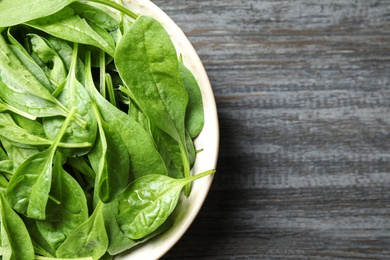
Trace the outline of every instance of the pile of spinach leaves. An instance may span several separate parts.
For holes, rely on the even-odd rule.
[[[201,131],[204,123],[202,97],[198,84],[191,72],[183,63],[163,26],[152,17],[138,16],[117,2],[105,0],[78,1],[74,0],[1,0],[0,8],[0,258],[4,260],[13,259],[48,259],[61,258],[108,259],[169,229],[172,224],[171,214],[176,206],[182,191],[189,196],[190,182],[215,172],[211,170],[192,176],[190,170],[195,161],[196,153],[193,141]]]

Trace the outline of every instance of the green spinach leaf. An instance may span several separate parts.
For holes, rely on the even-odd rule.
[[[53,116],[57,115],[66,116],[69,110],[56,99],[52,95],[21,63],[19,60],[9,47],[2,36],[0,34],[0,96],[7,104],[32,115],[38,117]]]
[[[123,81],[129,89],[136,103],[155,125],[170,135],[179,143],[184,144],[185,136],[184,120],[188,101],[188,96],[179,71],[178,58],[174,47],[167,32],[164,29],[161,24],[152,18],[141,15],[123,36],[116,49],[115,63],[119,73]]]
[[[99,137],[92,151],[88,155],[91,164],[97,175],[95,189],[98,195],[98,198],[105,203],[112,201],[125,189],[129,181],[129,169],[130,163],[128,151],[120,135],[117,130],[102,119],[97,107],[93,106],[98,123],[99,129]]]
[[[99,8],[92,5],[88,3],[85,3],[77,1],[69,5],[74,11],[75,13],[81,17],[89,20],[92,21],[109,32],[117,29],[119,24],[114,14],[110,9],[106,8],[104,8],[105,6],[100,5]]]
[[[154,142],[149,133],[144,130],[142,126],[135,121],[127,114],[118,109],[100,95],[94,84],[91,72],[90,60],[87,54],[86,65],[86,80],[85,85],[92,99],[98,107],[103,119],[109,124],[115,126],[128,150],[130,157],[130,171],[131,179],[135,179],[151,172],[161,174],[167,175],[167,170],[161,157],[155,147]]]
[[[51,85],[57,86],[65,80],[67,75],[67,71],[61,58],[58,54],[52,47],[48,41],[42,37],[36,34],[28,34],[31,44],[31,56],[35,61],[49,77],[51,81]]]
[[[52,182],[50,196],[56,199],[59,202],[55,202],[49,199],[46,210],[46,216],[45,220],[36,220],[37,227],[40,232],[53,249],[57,249],[64,240],[80,225],[88,219],[88,211],[87,202],[83,191],[78,182],[65,171],[62,167],[62,158],[58,152],[55,157],[52,175]]]
[[[151,174],[140,178],[131,183],[121,195],[119,200],[117,220],[121,230],[131,239],[140,239],[148,235],[154,231],[165,222],[174,209],[180,196],[181,191],[185,185],[195,180],[211,174],[215,172],[213,169],[199,174],[181,179],[174,179],[167,176]]]
[[[102,208],[102,203],[98,203],[92,215],[71,234],[61,245],[56,252],[57,257],[68,258],[94,257],[92,258],[96,260],[103,256],[106,252],[108,247],[108,239],[105,228],[103,215]]]
[[[96,32],[86,21],[77,16],[71,8],[65,6],[65,8],[54,14],[31,21],[27,22],[26,24],[34,28],[45,32],[56,37],[69,41],[84,44],[91,45],[99,48],[103,50],[110,55],[114,56],[115,51],[115,47],[113,44],[113,40],[110,36],[102,38],[101,34],[102,32]],[[112,41],[106,41],[109,37]]]
[[[53,144],[53,140],[48,139],[39,135],[35,135],[31,133],[25,128],[23,128],[16,124],[10,115],[5,113],[0,113],[0,136],[1,136],[9,141],[14,145],[23,148],[27,148],[43,146],[49,146]],[[81,143],[69,143],[59,142],[58,145],[59,147],[70,148],[83,148],[90,147],[93,145],[87,142]],[[31,122],[36,122],[35,120]]]
[[[181,76],[183,80],[183,83],[187,91],[189,99],[188,104],[186,111],[185,122],[185,126],[191,138],[195,138],[199,134],[203,128],[204,124],[204,116],[203,105],[202,94],[197,81],[191,71],[181,62],[179,62],[179,67]]]
[[[120,228],[116,220],[116,217],[118,213],[118,200],[114,200],[114,201],[103,205],[103,212],[105,224],[106,229],[109,240],[109,245],[107,250],[110,255],[116,255],[135,246],[145,242],[154,237],[166,231],[173,226],[173,219],[169,218],[155,231],[141,239],[135,240],[130,238],[126,236]]]
[[[34,259],[34,249],[28,232],[22,220],[18,215],[11,207],[8,202],[4,194],[4,191],[0,191],[0,198],[1,230],[1,235],[2,257],[3,260],[24,259]]]
[[[87,123],[85,127],[80,127],[76,122],[71,122],[67,130],[68,135],[66,135],[63,141],[67,143],[94,143],[97,131],[97,124],[92,107],[92,103],[87,91],[81,83],[76,79],[76,68],[78,48],[78,44],[74,43],[72,63],[67,79],[63,88],[57,97],[60,102],[70,108],[75,106],[77,112],[86,123]],[[62,117],[52,117],[50,118],[44,118],[43,124],[45,132],[49,139],[54,139],[57,135],[59,130],[63,124],[64,121]],[[76,154],[81,155],[87,153],[90,149],[81,149],[77,150],[67,150],[62,152],[72,155]]]
[[[154,125],[162,130],[178,142],[183,163],[184,171],[184,176],[190,176],[190,167],[186,145],[185,128],[185,117],[188,100],[188,96],[181,77],[176,50],[168,34],[160,23],[151,17],[144,16],[140,16],[128,30],[124,34],[117,46],[115,57],[115,64],[122,79],[131,94],[131,97]],[[186,194],[189,195],[189,185],[186,188]]]
[[[2,0],[0,3],[0,27],[7,27],[23,23],[31,20],[50,15],[60,10],[71,3],[78,0],[36,0],[32,1],[16,0]]]
[[[11,49],[20,61],[32,75],[34,75],[41,84],[51,92],[53,92],[54,88],[51,84],[47,76],[40,66],[39,66],[24,48],[10,33],[10,30],[8,30],[8,38],[11,43],[10,47]]]
[[[18,212],[30,218],[37,219],[45,219],[46,215],[46,207],[51,187],[52,173],[52,166],[54,155],[57,149],[58,144],[64,135],[67,128],[75,112],[75,108],[72,108],[62,127],[53,143],[49,148],[30,157],[21,164],[13,175],[7,188],[7,198],[9,201],[11,206]]]

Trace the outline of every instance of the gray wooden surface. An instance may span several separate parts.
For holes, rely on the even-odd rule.
[[[215,180],[202,210],[189,230],[164,259],[390,259],[390,19],[390,1],[346,0],[154,0],[185,32],[196,49],[206,68],[214,90],[219,113],[221,141],[219,161]]]

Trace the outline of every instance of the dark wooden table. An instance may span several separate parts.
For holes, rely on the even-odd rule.
[[[167,12],[189,37],[205,66],[213,87],[219,113],[221,141],[219,161],[215,180],[202,210],[186,234],[163,259],[390,259],[390,1],[353,0],[156,0],[152,1]]]

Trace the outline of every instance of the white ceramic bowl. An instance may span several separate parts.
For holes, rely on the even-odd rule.
[[[204,151],[198,153],[196,161],[192,171],[193,174],[216,168],[218,154],[219,140],[219,129],[216,105],[211,86],[207,75],[202,63],[193,47],[181,29],[159,8],[149,0],[124,0],[123,4],[138,15],[148,15],[153,17],[159,21],[165,28],[171,37],[174,44],[179,54],[182,54],[184,63],[192,72],[200,85],[203,97],[205,116],[205,123],[204,128],[195,141],[196,150],[201,149]],[[213,177],[214,176],[210,175],[193,182],[191,195],[187,198],[183,195],[175,211],[175,221],[174,225],[170,230],[139,246],[115,257],[116,260],[148,259],[147,260],[160,258],[173,247],[186,231],[194,220],[202,206],[212,183]]]

